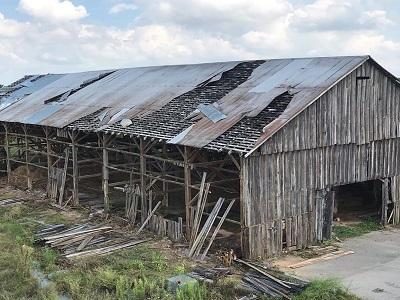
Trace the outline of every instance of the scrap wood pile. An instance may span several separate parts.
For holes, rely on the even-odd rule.
[[[5,200],[0,200],[0,207],[7,207],[16,205],[21,204],[25,201],[22,199],[3,199]]]
[[[235,261],[246,266],[252,270],[244,275],[242,279],[242,286],[252,292],[258,294],[263,294],[272,297],[282,298],[287,299],[291,299],[291,295],[298,293],[304,290],[307,286],[309,282],[302,281],[296,278],[288,277],[290,276],[285,275],[285,278],[278,278],[278,275],[271,272],[256,264],[244,261],[240,259],[235,259]]]
[[[39,243],[44,244],[61,252],[63,257],[72,259],[73,258],[90,256],[95,255],[106,255],[118,250],[135,246],[148,241],[149,240],[136,240],[130,239],[116,232],[109,226],[104,226],[85,224],[81,224],[68,228],[62,224],[53,224],[39,230],[36,234],[36,242]]]
[[[189,273],[187,275],[200,281],[202,281],[208,283],[213,283],[219,279],[231,274],[231,272],[229,268],[223,268],[225,267],[219,268],[218,267],[212,268],[207,268],[199,266],[195,268]]]

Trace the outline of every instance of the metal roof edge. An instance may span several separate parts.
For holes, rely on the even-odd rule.
[[[353,56],[356,57],[363,57],[364,59],[344,75],[342,76],[311,101],[300,110],[300,111],[289,118],[279,126],[270,134],[264,138],[263,139],[262,141],[251,150],[244,155],[245,158],[249,157],[255,151],[271,138],[279,131],[307,108],[320,98],[329,91],[342,80],[359,67],[369,60],[371,60],[377,64],[381,68],[390,74],[391,74],[391,78],[395,76],[389,72],[373,60],[371,56],[370,55],[366,55],[364,56]],[[398,81],[396,77],[397,83]]]

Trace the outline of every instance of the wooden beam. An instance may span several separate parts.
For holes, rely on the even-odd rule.
[[[190,204],[192,197],[192,192],[190,187],[191,185],[191,171],[189,163],[190,150],[186,145],[184,148],[184,189],[185,205],[186,227],[186,231],[187,237],[190,237],[192,224],[190,208]]]
[[[9,139],[9,129],[7,125],[8,124],[3,123],[3,125],[5,129],[5,142],[6,160],[7,180],[8,183],[10,183],[11,173],[10,154]]]
[[[145,222],[147,214],[146,183],[145,177],[146,169],[146,159],[144,155],[145,155],[145,148],[146,146],[144,141],[143,138],[140,138],[140,179],[141,185],[140,183],[141,189],[140,187],[141,199],[141,223]]]
[[[73,167],[72,176],[73,183],[72,194],[73,195],[72,200],[74,206],[79,205],[79,172],[78,153],[78,149],[76,141],[78,136],[78,134],[74,132],[70,133],[69,131],[68,135],[69,134],[71,140],[72,156],[72,163]]]
[[[32,178],[30,177],[30,173],[29,162],[30,164],[29,157],[29,150],[28,152],[29,146],[28,141],[27,130],[27,126],[24,124],[22,127],[25,134],[24,133],[25,149],[25,156],[26,170],[27,186],[28,190],[32,189]]]
[[[108,142],[108,138],[104,133],[102,136],[102,142],[103,162],[103,173],[102,171],[103,177],[103,191],[104,199],[103,197],[104,203],[104,209],[106,213],[108,213],[110,208],[109,197],[109,170],[108,166],[109,162],[108,149],[107,151]]]

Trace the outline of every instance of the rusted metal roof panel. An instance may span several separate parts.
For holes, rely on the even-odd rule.
[[[78,130],[111,132],[127,135],[142,135],[166,140],[170,143],[222,151],[234,150],[244,153],[250,153],[267,139],[345,76],[367,60],[368,56],[348,57],[302,58],[294,59],[279,59],[262,61],[230,62],[192,65],[150,67],[79,73],[63,75],[28,95],[24,95],[0,112],[0,121],[27,123],[63,128],[67,126]],[[121,124],[121,120],[132,121]]]
[[[229,62],[227,63],[214,63],[194,65],[182,65],[172,66],[150,67],[127,69],[119,70],[112,74],[69,97],[68,103],[72,105],[79,105],[83,102],[85,106],[107,107],[116,108],[128,108],[130,112],[124,114],[124,118],[132,118],[136,116],[148,114],[159,109],[174,98],[191,90],[197,86],[213,78],[234,67],[239,62]],[[71,116],[71,119],[79,119],[81,115]]]
[[[270,130],[266,133],[260,132],[266,140],[275,132],[274,128],[280,129],[280,125],[275,128],[274,123],[281,124],[295,116],[336,82],[369,58],[365,56],[359,57],[338,57],[270,60],[256,68],[248,80],[221,99],[216,103],[217,109],[228,117],[216,123],[206,118],[199,120],[186,134],[184,138],[180,140],[180,144],[199,148],[207,146],[245,117],[255,117],[262,111],[277,97],[287,91],[293,94],[293,99],[283,113],[269,125]]]
[[[50,84],[65,75],[61,74],[48,74],[46,75],[40,75],[26,76],[26,78],[17,83],[13,84],[9,87],[5,88],[9,91],[2,94],[0,94],[0,110],[2,110],[17,102],[31,94],[37,91]]]
[[[57,127],[65,127],[67,124],[62,125],[58,120],[54,124],[50,123],[42,123],[47,118],[37,118],[31,116],[39,115],[44,111],[51,111],[51,109],[46,110],[49,104],[45,104],[45,101],[47,101],[58,96],[61,96],[68,91],[80,88],[84,84],[89,80],[92,80],[98,77],[107,71],[95,71],[91,72],[87,72],[58,75],[45,75],[43,78],[44,83],[42,87],[34,88],[37,85],[33,85],[33,92],[23,96],[17,101],[0,112],[0,120],[3,121],[25,123],[29,120],[32,121],[28,124],[47,125]],[[63,110],[66,105],[54,111],[47,116],[48,119],[57,111]],[[22,93],[25,89],[21,89]],[[39,122],[31,122],[34,120]]]

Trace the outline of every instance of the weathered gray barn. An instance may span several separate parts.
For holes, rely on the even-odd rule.
[[[139,68],[68,74],[51,74],[26,77],[0,90],[0,120],[3,125],[3,171],[11,178],[14,169],[23,165],[29,189],[34,181],[32,171],[37,168],[47,171],[47,193],[61,205],[83,203],[88,194],[102,191],[105,211],[109,211],[121,199],[126,199],[125,207],[127,215],[131,204],[135,202],[140,220],[134,214],[132,222],[142,223],[158,200],[162,202],[164,223],[168,228],[162,231],[156,223],[154,230],[177,238],[177,232],[170,226],[180,227],[183,217],[188,241],[196,216],[196,200],[206,185],[209,194],[205,217],[219,197],[237,201],[227,219],[240,232],[243,255],[252,258],[279,255],[282,251],[302,248],[330,237],[333,218],[348,206],[373,209],[384,223],[399,223],[400,169],[400,82],[368,56],[266,60]],[[374,198],[357,201],[367,191],[373,192]]]

